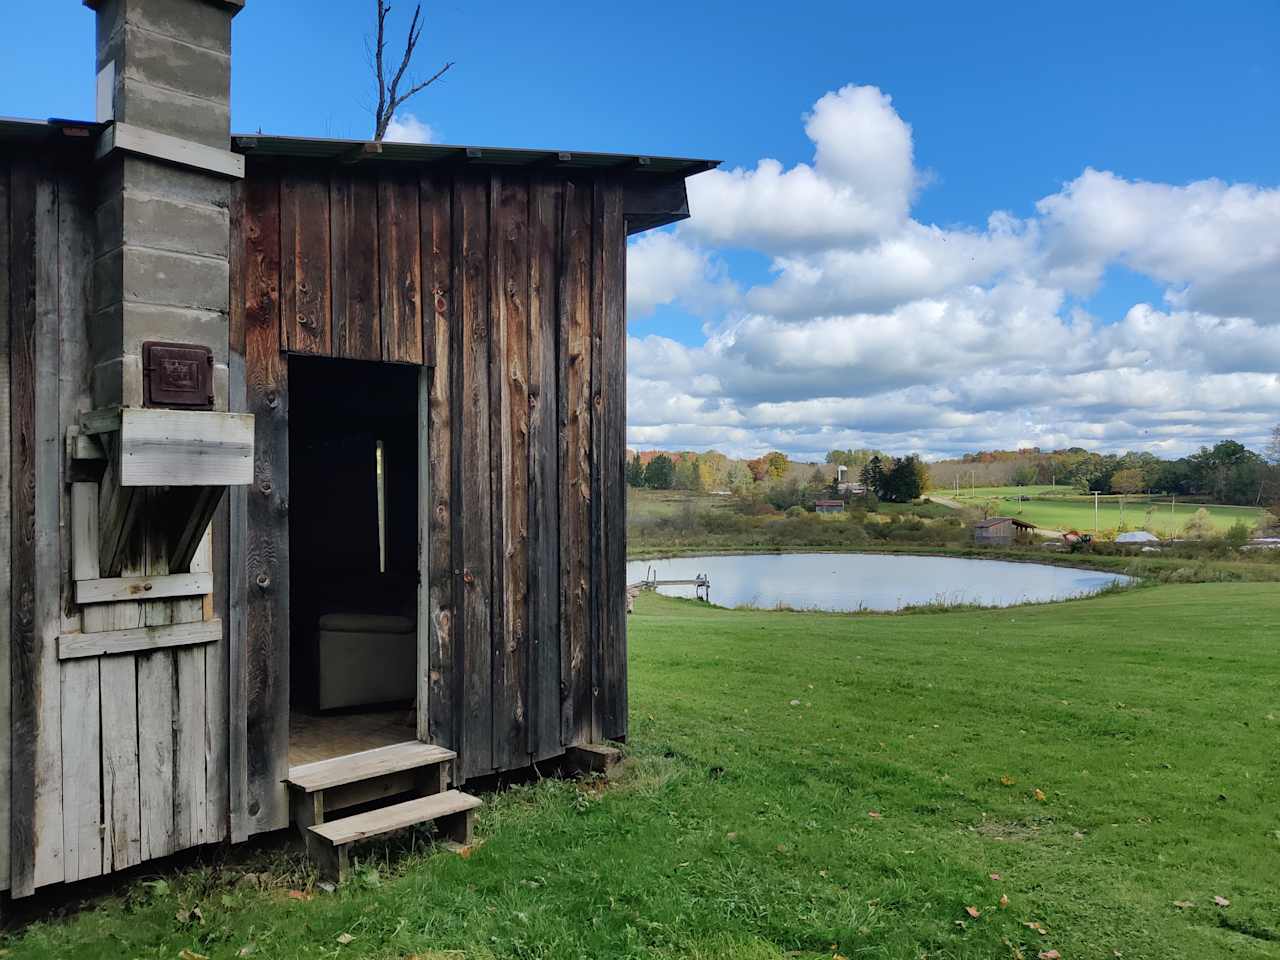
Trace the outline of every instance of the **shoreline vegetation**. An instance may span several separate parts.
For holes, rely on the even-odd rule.
[[[854,506],[831,516],[796,510],[762,513],[734,498],[671,490],[657,491],[632,488],[628,495],[628,560],[759,553],[842,552],[906,554],[1039,563],[1100,570],[1159,582],[1280,581],[1280,549],[1254,549],[1248,540],[1256,532],[1269,532],[1273,517],[1258,510],[1253,527],[1242,531],[1239,521],[1227,527],[1206,524],[1194,538],[1161,543],[1157,552],[1097,538],[1085,549],[1072,553],[1054,538],[1040,538],[1029,544],[992,547],[974,545],[971,526],[982,514],[964,506],[959,510],[926,497],[913,504],[878,503],[870,511]]]

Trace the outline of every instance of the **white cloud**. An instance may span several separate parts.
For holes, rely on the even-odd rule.
[[[435,142],[436,134],[432,127],[411,113],[398,114],[392,118],[388,125],[385,137],[385,141],[424,144]]]
[[[834,446],[865,445],[937,455],[1027,443],[1180,452],[1228,435],[1257,444],[1280,414],[1280,189],[1208,180],[1181,185],[1138,182],[1091,168],[1037,204],[1027,220],[996,210],[981,228],[936,226],[911,218],[911,202],[922,180],[914,165],[911,127],[895,113],[890,98],[874,87],[846,87],[820,98],[805,120],[814,160],[789,167],[764,159],[753,168],[709,172],[688,181],[693,218],[673,232],[643,236],[631,246],[629,300],[634,317],[671,302],[707,317],[704,341],[692,347],[659,336],[629,341],[629,442],[755,454],[774,447],[816,457]],[[1113,263],[1148,277],[1164,290],[1162,304],[1134,303],[1121,316],[1093,317],[1072,300],[1095,292]],[[772,278],[751,288],[736,282],[717,248],[753,249],[770,258]]]
[[[709,252],[669,232],[655,231],[641,235],[628,246],[627,293],[629,315],[634,318],[648,316],[657,306],[669,304],[677,300],[699,312],[730,304],[738,298],[738,292],[728,277],[723,263]]]
[[[874,88],[847,86],[818,100],[806,121],[806,132],[815,145],[815,162],[786,168],[774,159],[762,159],[754,169],[713,170],[689,180],[688,189],[694,218],[686,228],[691,235],[707,242],[736,246],[749,246],[769,253],[819,248],[829,244],[868,242],[903,223],[917,179],[913,164],[911,130],[892,109],[890,98]]]

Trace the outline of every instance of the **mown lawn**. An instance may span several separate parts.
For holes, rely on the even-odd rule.
[[[1119,496],[1100,497],[1096,522],[1098,531],[1115,531],[1123,527],[1130,530],[1145,529],[1162,536],[1175,536],[1182,533],[1188,521],[1203,507],[1207,512],[1217,533],[1224,533],[1239,521],[1251,529],[1266,515],[1266,511],[1256,507],[1186,503],[1153,502],[1142,496],[1126,497],[1122,508]],[[980,490],[977,498],[963,496],[955,502],[977,506],[990,505],[993,514],[1019,517],[1042,527],[1059,530],[1074,529],[1089,532],[1095,530],[1095,510],[1092,496],[1049,496],[1019,501],[1017,493],[983,498]]]
[[[213,958],[536,958],[1027,957],[1055,950],[1064,958],[1280,958],[1280,658],[1280,591],[1275,584],[1193,584],[1142,588],[1085,601],[996,611],[866,616],[727,611],[646,594],[631,619],[633,736],[625,769],[608,785],[546,781],[491,797],[479,827],[485,843],[468,858],[412,851],[390,859],[380,847],[361,877],[332,895],[308,886],[281,855],[172,875],[163,887],[135,885],[64,920],[41,921],[3,944],[11,957],[179,958],[182,949]]]

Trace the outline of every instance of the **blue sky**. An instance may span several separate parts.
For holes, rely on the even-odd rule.
[[[878,88],[909,129],[917,181],[909,216],[918,224],[983,231],[993,210],[1036,221],[1037,201],[1061,191],[1089,168],[1175,188],[1211,179],[1269,189],[1277,185],[1280,135],[1280,4],[1270,2],[1123,4],[802,3],[725,2],[677,3],[656,1],[640,5],[564,2],[552,5],[429,3],[419,71],[425,73],[447,58],[458,62],[446,79],[408,107],[442,142],[708,156],[748,170],[766,156],[788,168],[813,161],[814,147],[802,120],[824,94],[849,86]],[[372,23],[373,0],[250,0],[235,24],[233,126],[239,132],[361,137],[368,134],[371,93],[364,45]],[[5,14],[10,38],[0,63],[0,115],[87,117],[93,112],[93,14],[76,2],[11,4]],[[1164,292],[1197,279],[1133,267],[1142,257],[1130,251],[1103,265],[1100,281],[1063,289],[1062,316],[1081,306],[1103,325],[1116,324],[1138,301],[1161,307]],[[693,349],[745,307],[736,303],[711,312],[678,293],[631,318],[633,336],[663,336]],[[725,234],[715,241],[684,233],[715,269],[743,290],[772,284],[780,250]],[[398,0],[392,17],[402,23],[413,4]],[[861,433],[848,423],[834,426],[843,437]]]

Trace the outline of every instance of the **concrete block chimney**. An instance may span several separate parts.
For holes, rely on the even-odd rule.
[[[143,343],[154,341],[205,346],[213,350],[215,409],[227,410],[229,206],[231,182],[243,174],[243,159],[230,152],[231,23],[245,0],[83,0],[97,15],[97,121],[107,124],[97,148],[99,158],[93,315],[90,326],[94,407],[143,405]]]

